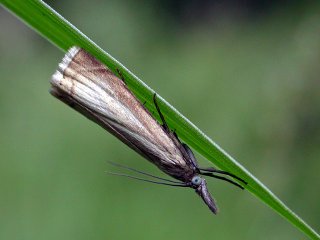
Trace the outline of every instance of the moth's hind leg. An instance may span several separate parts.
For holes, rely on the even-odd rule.
[[[125,79],[123,75],[119,69],[117,68],[116,70],[119,75],[120,79],[126,84]]]
[[[170,132],[170,130],[167,124],[163,115],[160,110],[159,106],[157,102],[157,98],[156,100],[157,95],[158,94],[154,93],[153,98],[154,103],[156,107],[158,113],[162,121],[162,125],[164,129],[168,132]]]

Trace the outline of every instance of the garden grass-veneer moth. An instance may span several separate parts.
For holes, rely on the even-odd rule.
[[[52,77],[51,82],[52,86],[51,93],[56,97],[100,125],[130,147],[154,164],[161,170],[175,179],[175,181],[156,177],[127,167],[126,168],[134,171],[162,181],[158,182],[151,180],[136,178],[141,180],[173,186],[193,188],[206,204],[213,213],[217,214],[217,207],[207,188],[206,180],[201,175],[217,178],[227,181],[241,188],[243,188],[240,184],[246,184],[246,182],[233,174],[213,168],[200,168],[190,148],[185,144],[181,142],[175,132],[170,130],[158,105],[156,95],[153,96],[154,103],[162,122],[161,124],[156,120],[127,87],[123,79],[119,78],[114,74],[105,66],[83,49],[76,47],[72,47],[67,53],[59,65],[58,69]],[[239,181],[239,184],[227,177],[231,177]]]

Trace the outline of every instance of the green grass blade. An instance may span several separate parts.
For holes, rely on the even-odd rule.
[[[115,74],[117,68],[121,71],[129,87],[136,95],[140,100],[147,101],[147,107],[151,110],[155,110],[152,101],[153,90],[145,84],[111,56],[100,48],[91,40],[66,20],[47,5],[41,1],[33,0],[0,0],[3,6],[13,13],[59,48],[65,51],[70,47],[76,45],[84,48],[109,67]],[[176,129],[180,137],[186,142],[214,164],[220,168],[231,172],[243,178],[248,182],[247,189],[262,201],[272,208],[296,227],[312,239],[320,239],[319,234],[315,232],[312,228],[292,211],[265,186],[229,155],[173,107],[159,96],[159,104],[170,126]]]

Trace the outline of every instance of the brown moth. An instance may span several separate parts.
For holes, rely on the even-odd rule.
[[[183,187],[189,187],[195,189],[196,193],[200,196],[213,213],[217,214],[217,207],[207,188],[206,180],[199,175],[204,175],[221,179],[229,182],[243,189],[241,185],[225,177],[216,174],[222,174],[230,176],[245,184],[245,181],[230,173],[212,168],[199,168],[196,160],[190,148],[185,144],[180,141],[175,132],[170,130],[159,108],[155,94],[153,100],[162,121],[162,126],[139,101],[127,87],[124,81],[116,76],[105,66],[83,49],[76,47],[72,47],[66,54],[59,66],[57,70],[52,77],[51,82],[52,86],[51,91],[53,95],[101,126],[118,138],[127,145],[157,166],[160,170],[179,181],[167,180],[126,167],[125,168],[159,179],[167,181],[159,184]],[[146,181],[153,182],[154,181],[135,178]]]

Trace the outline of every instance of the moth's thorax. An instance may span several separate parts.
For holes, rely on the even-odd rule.
[[[191,182],[192,178],[197,174],[196,170],[190,165],[186,162],[188,164],[181,165],[163,164],[160,166],[158,166],[161,170],[174,178],[183,182],[187,183]]]

